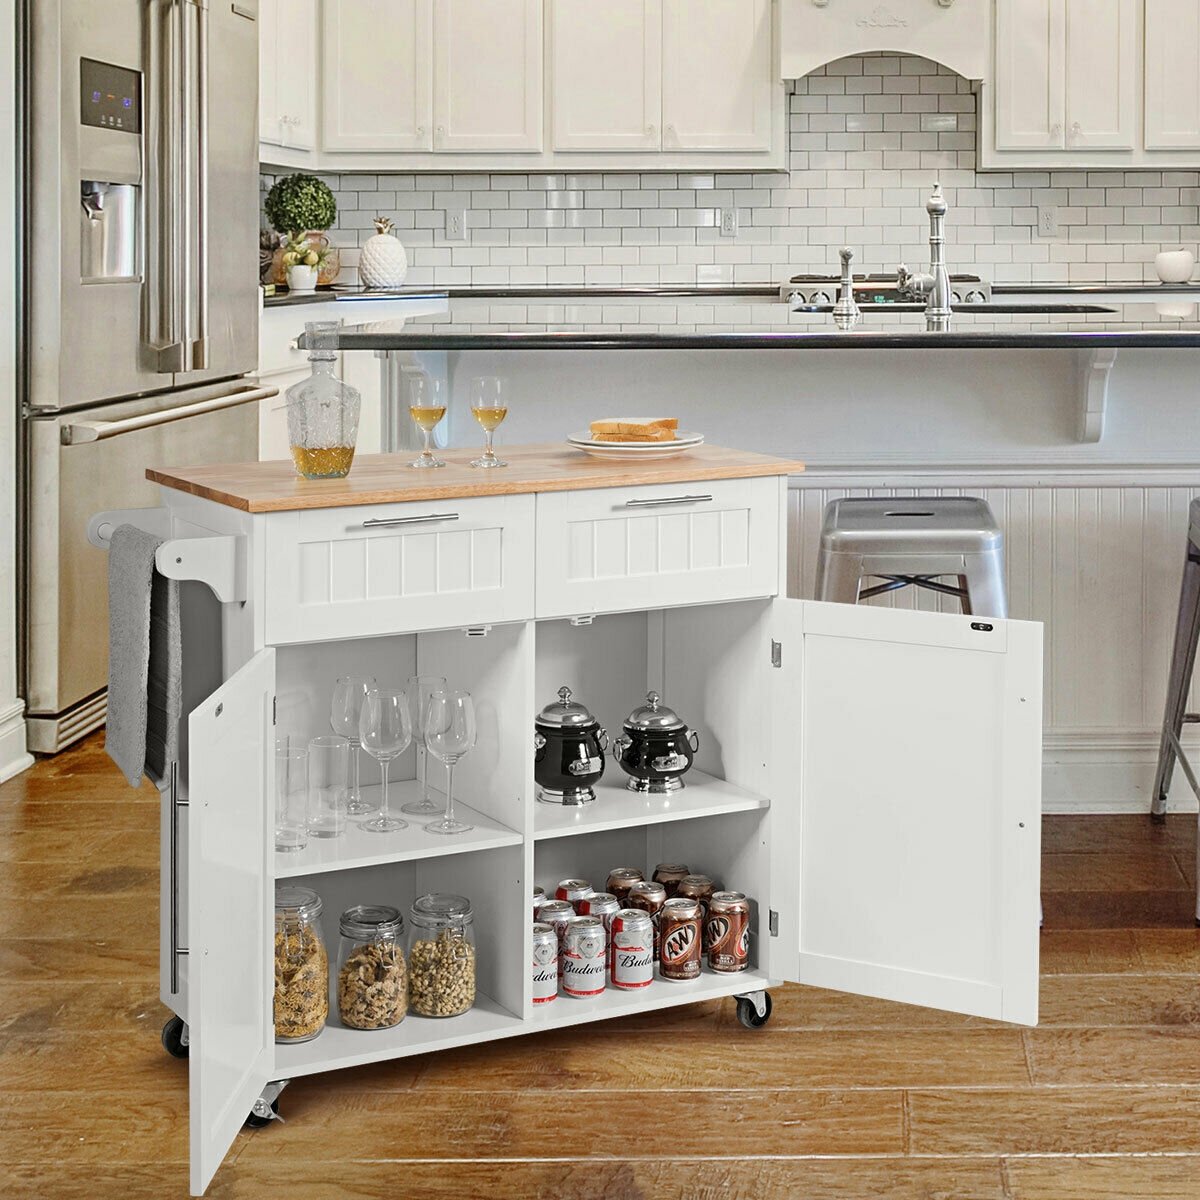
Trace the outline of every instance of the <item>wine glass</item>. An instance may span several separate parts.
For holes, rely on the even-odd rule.
[[[408,822],[390,815],[388,797],[389,769],[391,760],[401,754],[412,742],[412,728],[406,691],[399,688],[381,688],[375,687],[365,696],[360,715],[360,737],[362,747],[379,761],[381,769],[382,791],[380,815],[362,823],[361,828],[373,832],[390,832],[406,828]]]
[[[433,430],[446,414],[446,401],[443,380],[424,374],[417,374],[410,380],[410,415],[423,434],[424,444],[420,457],[407,465],[414,468],[438,468],[446,466],[445,462],[435,457],[431,442]]]
[[[455,819],[453,809],[453,774],[456,763],[475,746],[476,738],[476,724],[474,702],[469,692],[448,690],[435,693],[431,696],[425,722],[425,737],[428,750],[447,767],[446,809],[443,817],[424,826],[427,831],[440,834],[456,834],[471,830],[473,826]]]
[[[471,379],[470,392],[470,404],[472,415],[485,432],[485,448],[483,454],[470,462],[470,466],[477,468],[487,468],[504,467],[509,465],[496,456],[493,447],[494,432],[507,416],[509,401],[507,387],[499,376],[484,376]]]
[[[377,685],[374,677],[350,675],[337,678],[332,696],[330,725],[333,731],[346,737],[351,741],[352,772],[352,784],[348,793],[346,811],[349,816],[354,817],[368,815],[376,811],[376,806],[363,798],[360,788],[360,730],[359,726],[361,710],[366,694]]]
[[[437,676],[420,674],[409,677],[407,692],[420,769],[421,799],[401,805],[401,811],[410,815],[433,816],[442,811],[440,806],[431,800],[428,788],[428,751],[425,738],[425,723],[429,707],[429,699],[435,693],[446,689],[446,678]]]

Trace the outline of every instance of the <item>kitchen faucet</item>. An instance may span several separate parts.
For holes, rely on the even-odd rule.
[[[952,314],[952,296],[948,271],[944,254],[944,226],[947,204],[939,182],[935,182],[934,189],[925,206],[930,219],[930,273],[910,273],[904,263],[897,267],[898,292],[903,298],[915,300],[925,299],[927,330],[947,332]]]

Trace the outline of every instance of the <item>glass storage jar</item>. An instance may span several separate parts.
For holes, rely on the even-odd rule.
[[[306,339],[312,371],[310,376],[286,389],[286,405],[290,447],[297,472],[307,479],[340,478],[349,474],[354,457],[361,403],[360,391],[338,379],[334,374],[337,358],[338,322],[311,322],[306,324]]]
[[[277,884],[275,894],[274,971],[273,1013],[276,1043],[305,1042],[317,1037],[326,1025],[329,1001],[329,979],[328,958],[318,921],[322,910],[322,900],[312,889],[286,884]]]
[[[476,991],[476,952],[471,901],[465,897],[449,894],[428,894],[418,898],[411,907],[408,943],[409,994],[411,1010],[423,1016],[444,1017],[459,1015],[473,1007]]]
[[[359,906],[343,911],[340,920],[337,990],[339,1016],[343,1025],[356,1029],[369,1030],[389,1028],[399,1024],[407,1013],[408,985],[405,955],[400,943],[403,932],[403,920],[399,910],[389,906]]]

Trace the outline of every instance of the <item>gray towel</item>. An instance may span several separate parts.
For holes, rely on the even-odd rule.
[[[120,525],[112,534],[109,551],[109,674],[106,749],[133,787],[139,786],[144,772],[160,785],[167,778],[171,763],[177,759],[182,700],[181,673],[182,656],[178,582],[162,577],[155,568],[155,553],[162,539],[134,526]]]

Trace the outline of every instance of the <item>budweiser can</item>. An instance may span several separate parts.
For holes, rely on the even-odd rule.
[[[538,922],[548,924],[554,928],[558,940],[559,952],[559,968],[561,973],[565,934],[567,925],[570,920],[575,914],[573,906],[566,900],[548,899],[538,908]]]
[[[678,884],[676,894],[697,900],[700,905],[700,913],[702,933],[702,948],[706,954],[708,948],[707,933],[707,915],[709,902],[717,887],[710,876],[699,874],[692,874],[684,877]]]
[[[743,893],[731,891],[717,891],[711,897],[706,925],[709,965],[714,972],[735,973],[746,969],[749,965],[750,909],[747,898]]]
[[[611,951],[611,934],[612,918],[622,906],[615,896],[609,893],[594,893],[580,901],[580,914],[599,917],[604,923],[606,935],[607,949]]]
[[[565,953],[562,960],[562,983],[564,992],[570,996],[584,998],[601,995],[605,989],[607,960],[606,954],[607,938],[603,920],[599,917],[579,915],[571,918],[567,925],[565,937]]]
[[[543,922],[534,922],[533,929],[532,975],[533,989],[533,1004],[538,1005],[554,1001],[558,993],[559,961],[558,935],[554,926]]]
[[[618,901],[624,904],[632,885],[643,880],[644,876],[640,868],[620,867],[610,871],[606,884],[606,892],[617,897]]]
[[[586,880],[574,879],[569,879],[559,882],[555,894],[556,899],[570,902],[577,913],[582,911],[579,906],[580,901],[592,894],[593,890],[590,884]]]
[[[668,900],[674,897],[677,891],[679,882],[690,873],[689,866],[682,864],[659,863],[655,868],[652,879],[662,884],[666,890]]]
[[[659,883],[643,881],[632,886],[628,898],[629,907],[642,909],[651,915],[654,935],[653,950],[653,959],[657,962],[660,956],[660,914],[666,899],[665,887]]]
[[[536,921],[539,907],[545,901],[546,897],[544,888],[540,886],[534,886],[533,891],[533,895],[532,908],[534,921]]]
[[[698,978],[701,972],[701,928],[699,903],[695,900],[679,896],[665,901],[660,919],[661,943],[660,975],[665,979],[680,981]]]
[[[613,952],[611,970],[611,980],[614,987],[625,990],[635,990],[648,987],[653,980],[653,923],[648,913],[638,909],[625,908],[618,911],[613,917],[612,928]]]

